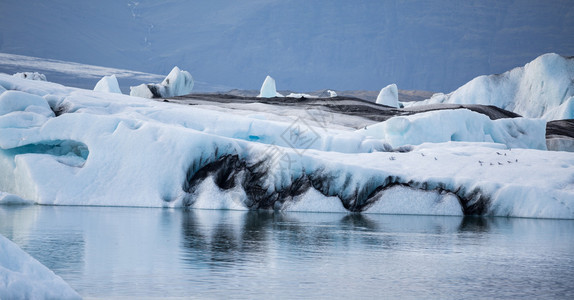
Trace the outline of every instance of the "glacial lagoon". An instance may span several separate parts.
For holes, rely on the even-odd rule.
[[[85,298],[141,297],[150,298],[233,298],[248,299],[289,298],[358,299],[391,297],[459,299],[464,298],[574,298],[574,220],[358,214],[275,212],[268,211],[193,210],[146,208],[51,206],[30,205],[26,206],[0,206],[0,232],[60,276]]]

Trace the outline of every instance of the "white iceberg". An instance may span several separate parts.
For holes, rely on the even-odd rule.
[[[19,78],[32,80],[43,81],[47,81],[47,79],[45,75],[37,72],[21,72],[13,74],[14,77],[18,77]]]
[[[541,148],[543,121],[521,118],[492,121],[468,110],[439,111],[398,118],[370,125],[361,130],[340,127],[336,129],[308,124],[303,119],[254,117],[231,110],[219,110],[207,105],[200,107],[161,102],[118,94],[105,94],[48,83],[21,80],[0,74],[0,85],[6,89],[0,96],[0,192],[41,204],[252,209],[348,211],[352,212],[481,215],[574,219],[574,169],[565,167],[574,164],[573,153],[514,148],[519,147]],[[264,103],[237,105],[242,110],[266,107]],[[389,143],[403,146],[394,149]],[[407,201],[411,195],[416,202]]]
[[[60,277],[22,250],[15,244],[0,234],[0,299],[81,299],[80,295],[75,291]]]
[[[176,65],[161,84],[143,84],[133,87],[135,86],[130,87],[130,95],[133,96],[145,98],[163,98],[179,96],[188,94],[192,91],[194,84],[193,78],[189,72],[180,70]]]
[[[516,68],[502,74],[477,77],[450,94],[435,94],[428,100],[409,103],[414,106],[440,103],[493,105],[519,114],[526,117],[537,118],[542,118],[546,120],[554,120],[574,118],[572,99],[574,95],[574,57],[567,58],[551,53],[540,56],[523,67]]]
[[[115,75],[110,75],[112,76],[105,76],[97,82],[97,83],[94,88],[94,91],[112,93],[116,93],[120,94],[122,93],[119,86],[118,81]]]
[[[376,102],[378,104],[384,105],[392,107],[399,108],[398,93],[398,89],[396,84],[391,84],[381,89],[377,97]]]
[[[276,85],[275,81],[271,76],[267,76],[264,81],[260,90],[260,94],[256,97],[265,98],[282,97],[284,96],[279,93],[278,93],[276,89]]]

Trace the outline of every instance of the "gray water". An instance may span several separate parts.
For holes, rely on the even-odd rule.
[[[489,298],[493,297],[558,298],[574,298],[574,220],[379,215],[260,212],[97,207],[15,206],[0,206],[0,233],[13,241],[65,280],[85,298],[141,297],[246,298],[351,298]]]

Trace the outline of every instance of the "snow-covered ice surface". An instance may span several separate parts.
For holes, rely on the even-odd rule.
[[[15,244],[0,234],[0,299],[81,299],[80,295],[75,292],[65,281],[21,249]]]
[[[40,204],[215,208],[220,209],[258,209],[459,215],[466,214],[525,217],[574,219],[574,157],[573,153],[544,151],[543,121],[527,118],[491,120],[480,114],[466,110],[438,111],[391,118],[392,126],[372,121],[365,129],[357,129],[338,119],[334,130],[329,127],[333,119],[319,110],[293,117],[277,114],[268,103],[247,103],[243,109],[215,109],[213,105],[181,105],[128,96],[71,88],[47,82],[25,80],[0,74],[0,85],[4,90],[0,96],[0,191]],[[432,141],[428,129],[443,124],[448,136]],[[403,141],[385,138],[395,132],[402,132]],[[465,125],[455,130],[453,124],[464,121]]]
[[[552,53],[542,55],[526,65],[501,74],[477,77],[453,92],[445,95],[441,93],[433,95],[429,100],[409,103],[409,105],[415,106],[440,103],[475,104],[493,105],[519,114],[527,117],[542,118],[546,120],[574,119],[574,57],[565,57]]]
[[[426,112],[410,116],[392,118],[387,121],[369,126],[360,132],[365,135],[373,136],[386,141],[394,147],[409,145],[417,145],[426,142],[438,143],[452,141],[493,142],[504,144],[511,148],[529,148],[546,150],[546,122],[540,119],[512,118],[493,120],[486,116],[466,109],[459,109],[455,110],[443,110]]]

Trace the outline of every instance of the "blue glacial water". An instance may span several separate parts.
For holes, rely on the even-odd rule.
[[[85,298],[230,298],[234,299],[303,298],[343,299],[378,298],[433,298],[450,299],[473,298],[574,298],[574,221],[533,219],[308,213],[284,213],[264,211],[226,211],[98,207],[16,206],[0,206],[0,233],[10,239],[60,276]]]

